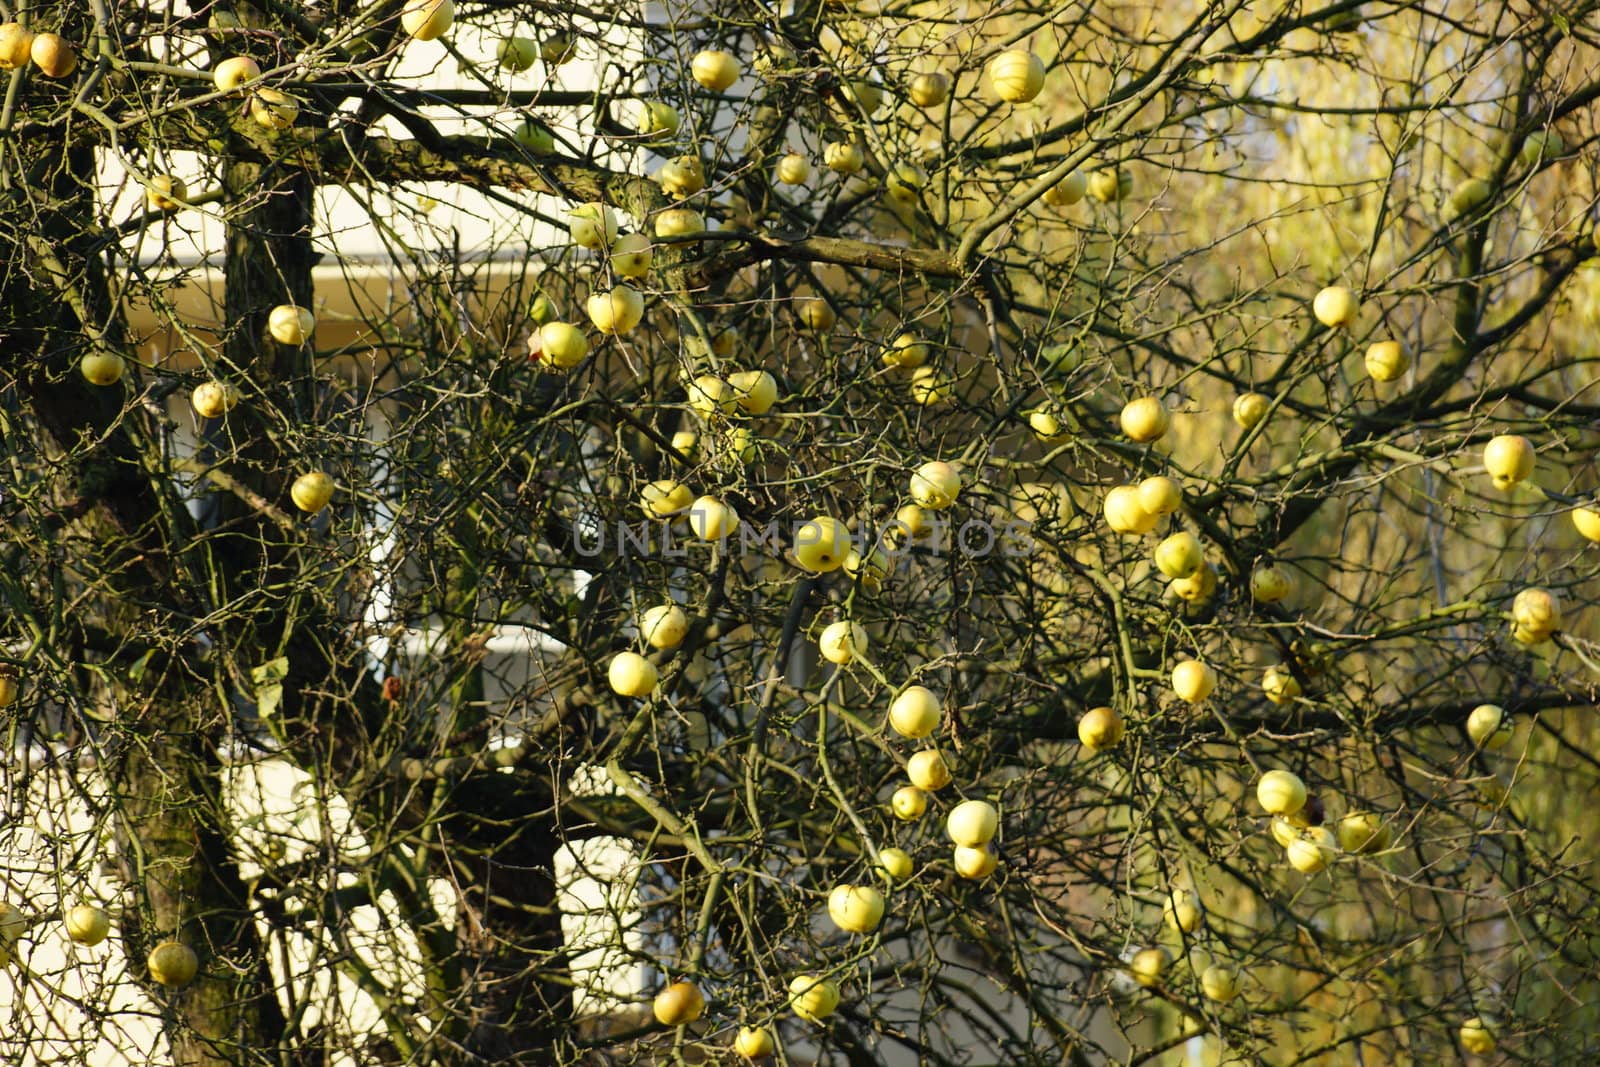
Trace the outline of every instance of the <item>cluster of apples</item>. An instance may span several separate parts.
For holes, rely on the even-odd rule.
[[[169,940],[156,945],[147,956],[146,967],[152,980],[165,988],[179,988],[192,981],[198,970],[198,959],[192,949],[177,940]],[[88,947],[96,946],[105,941],[111,931],[111,917],[105,909],[92,904],[80,904],[64,910],[61,916],[62,926],[69,939],[76,944]],[[8,966],[14,957],[17,943],[30,924],[26,916],[12,904],[0,900],[0,966]]]
[[[79,61],[75,47],[61,35],[51,32],[35,33],[19,22],[13,21],[0,24],[0,69],[15,70],[23,68],[31,62],[44,76],[54,79],[63,79],[71,76],[77,69]]]

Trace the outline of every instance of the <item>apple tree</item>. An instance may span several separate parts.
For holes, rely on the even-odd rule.
[[[432,2],[95,3],[6,7],[0,116],[0,700],[9,737],[0,843],[1,1049],[15,1062],[424,1064],[763,1061],[836,1064],[1593,1063],[1600,1054],[1595,823],[1600,543],[1600,260],[1595,259],[1600,18],[1592,2],[969,3],[959,0],[567,6]]]

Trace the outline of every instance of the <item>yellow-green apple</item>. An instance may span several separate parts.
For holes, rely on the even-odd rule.
[[[801,324],[810,329],[821,332],[831,330],[837,321],[837,316],[829,302],[820,296],[798,298],[795,303],[795,312]]]
[[[946,825],[947,834],[955,845],[970,848],[979,848],[985,846],[994,838],[999,826],[998,814],[995,808],[985,800],[964,800],[953,807],[947,816]]]
[[[946,509],[953,505],[962,487],[962,478],[954,466],[941,461],[930,461],[921,465],[910,477],[909,490],[914,502],[925,510],[934,511]]]
[[[577,51],[577,43],[571,35],[559,32],[550,34],[541,39],[539,46],[540,57],[549,67],[559,67],[575,58]]]
[[[154,210],[169,213],[180,210],[188,196],[186,184],[179,178],[168,174],[159,174],[152,176],[147,186],[146,201],[149,207]]]
[[[682,643],[688,632],[689,620],[685,612],[674,602],[653,607],[642,614],[639,626],[641,636],[652,647],[663,650],[675,648]]]
[[[1314,297],[1312,310],[1315,318],[1324,326],[1334,329],[1350,326],[1355,320],[1359,312],[1359,302],[1351,289],[1341,286],[1330,286],[1322,289]]]
[[[654,144],[668,140],[678,132],[681,122],[679,114],[671,105],[659,100],[650,100],[642,104],[638,121],[638,131]]]
[[[1139,490],[1131,485],[1115,486],[1107,492],[1103,505],[1104,515],[1109,527],[1116,533],[1140,535],[1150,532],[1158,522],[1158,516],[1146,510],[1141,502]]]
[[[1088,178],[1082,171],[1074,169],[1064,178],[1045,191],[1042,197],[1045,203],[1053,207],[1069,207],[1082,200],[1088,190]]]
[[[1174,667],[1171,677],[1172,687],[1181,700],[1191,703],[1198,703],[1204,700],[1214,691],[1217,681],[1215,671],[1208,665],[1199,660],[1187,659],[1180,662]]]
[[[1514,627],[1534,643],[1539,643],[1562,628],[1562,614],[1559,602],[1555,594],[1542,588],[1532,587],[1520,591],[1513,600],[1512,611]]]
[[[913,369],[908,387],[909,396],[914,404],[924,407],[942,403],[950,399],[954,390],[954,379],[932,366],[922,366]]]
[[[16,674],[0,669],[0,709],[14,704],[20,689]],[[3,903],[0,903],[0,910],[3,910]]]
[[[877,869],[885,879],[891,883],[907,881],[912,875],[914,870],[914,864],[911,856],[903,850],[898,848],[879,849]]]
[[[1118,745],[1124,735],[1123,717],[1114,709],[1106,705],[1087,710],[1077,724],[1077,732],[1081,744],[1092,752],[1099,752]]]
[[[1288,863],[1298,871],[1309,874],[1324,870],[1338,854],[1338,842],[1333,832],[1323,826],[1312,826],[1301,829],[1285,850]]]
[[[316,323],[315,315],[308,309],[291,304],[281,304],[272,308],[268,314],[267,327],[269,335],[278,343],[291,346],[303,345],[314,331]]]
[[[918,505],[908,504],[897,509],[895,520],[896,527],[905,537],[914,540],[928,531],[929,527],[929,521],[926,511]]]
[[[110,915],[102,908],[90,905],[79,905],[68,909],[64,917],[64,927],[70,939],[75,943],[91,946],[101,943],[109,934],[111,923]]]
[[[794,549],[795,558],[801,567],[815,573],[826,573],[839,569],[852,546],[849,531],[841,521],[829,516],[816,516],[796,530]]]
[[[626,284],[618,284],[606,292],[595,292],[588,297],[585,307],[592,324],[603,334],[618,336],[631,332],[642,320],[645,308],[643,296],[636,290]]]
[[[868,636],[863,626],[849,621],[836,621],[825,627],[818,638],[819,651],[824,658],[835,664],[846,665],[852,662],[857,656],[865,653],[868,643]]]
[[[1504,490],[1509,489],[1531,476],[1535,466],[1535,451],[1528,439],[1519,435],[1497,435],[1488,442],[1483,453],[1484,466],[1496,488]]]
[[[596,202],[577,205],[569,213],[569,232],[575,244],[594,250],[607,250],[618,236],[618,225],[614,214],[608,205]]]
[[[720,541],[729,537],[738,526],[740,520],[734,507],[710,495],[702,495],[691,504],[688,515],[690,527],[696,536],[705,541]]]
[[[211,380],[201,384],[194,389],[191,395],[191,403],[195,411],[203,418],[219,418],[232,409],[238,402],[240,392],[230,383],[215,380]]]
[[[902,332],[894,337],[884,349],[881,356],[882,362],[887,366],[908,369],[914,369],[923,366],[929,356],[931,347],[925,340],[910,332]]]
[[[1534,166],[1541,162],[1552,160],[1564,155],[1566,151],[1566,144],[1561,134],[1554,130],[1539,130],[1529,134],[1525,139],[1519,151],[1518,159],[1524,166]]]
[[[811,164],[806,157],[798,153],[790,152],[780,158],[776,167],[776,180],[782,184],[799,185],[807,181],[811,174]]]
[[[1248,431],[1261,422],[1266,416],[1271,406],[1271,398],[1259,392],[1247,392],[1236,397],[1232,407],[1232,417],[1240,427]]]
[[[902,162],[895,164],[888,169],[884,181],[885,191],[890,198],[904,205],[915,204],[928,180],[928,174],[921,168],[913,164]]]
[[[455,11],[453,0],[412,0],[402,12],[401,19],[402,28],[415,40],[430,41],[438,38],[448,31],[454,21]]]
[[[1203,913],[1196,895],[1188,889],[1176,888],[1170,890],[1163,898],[1162,905],[1164,918],[1167,924],[1176,931],[1191,934],[1199,929],[1203,920]]]
[[[327,506],[336,490],[332,477],[322,471],[312,471],[299,475],[291,486],[290,495],[293,502],[300,510],[310,514],[315,514]]]
[[[1506,714],[1503,708],[1497,705],[1485,703],[1474,707],[1466,720],[1466,731],[1473,744],[1487,751],[1495,751],[1504,747],[1511,741],[1515,727],[1514,719]]]
[[[1378,813],[1367,811],[1348,813],[1339,820],[1336,829],[1339,844],[1342,850],[1349,853],[1366,854],[1381,852],[1389,848],[1391,843],[1391,831],[1387,822]]]
[[[795,1015],[806,1021],[816,1023],[829,1016],[837,1009],[841,995],[838,984],[822,976],[811,974],[801,974],[792,979],[788,986],[789,1004]]]
[[[167,988],[177,988],[188,984],[197,975],[199,962],[193,950],[181,942],[174,940],[168,940],[156,945],[147,956],[147,970],[153,981]]]
[[[652,245],[648,237],[642,234],[634,233],[620,236],[610,251],[610,262],[612,269],[618,276],[629,279],[643,278],[648,275],[653,259]]]
[[[1302,687],[1296,678],[1284,667],[1275,665],[1267,668],[1263,675],[1262,688],[1269,701],[1278,705],[1286,705],[1291,703],[1301,695]]]
[[[834,172],[847,175],[859,172],[865,164],[865,156],[863,150],[851,141],[834,141],[825,145],[823,156],[824,164]]]
[[[0,69],[13,70],[23,68],[30,60],[34,33],[19,23],[13,21],[0,24]]]
[[[1257,786],[1257,799],[1263,809],[1270,814],[1291,816],[1301,811],[1307,801],[1307,792],[1303,781],[1291,772],[1275,769],[1264,772]]]
[[[868,933],[877,928],[883,916],[885,908],[884,898],[878,890],[869,886],[840,885],[833,888],[828,897],[828,912],[833,923],[845,932],[860,934]]]
[[[1220,1003],[1228,1003],[1236,997],[1239,989],[1238,975],[1233,969],[1217,964],[1212,964],[1203,971],[1200,977],[1200,989],[1207,998]]]
[[[621,696],[638,698],[647,697],[655,688],[659,680],[658,670],[652,662],[636,652],[625,650],[614,655],[608,666],[608,682],[613,691]]]
[[[1152,515],[1159,517],[1175,513],[1182,506],[1182,491],[1177,482],[1168,477],[1159,475],[1143,479],[1138,486],[1138,498],[1140,506]]]
[[[287,94],[271,88],[261,88],[251,95],[249,106],[250,114],[256,123],[269,129],[282,130],[291,128],[297,119],[300,108],[299,103]]]
[[[734,1043],[734,1049],[737,1054],[751,1061],[758,1061],[771,1058],[775,1053],[777,1047],[769,1029],[762,1027],[742,1026],[737,1033]]]
[[[902,690],[891,702],[888,714],[889,725],[900,735],[912,739],[921,739],[932,735],[939,725],[942,715],[942,705],[938,697],[929,689],[920,685],[911,685]]]
[[[1136,443],[1147,443],[1157,440],[1166,433],[1170,425],[1170,415],[1158,398],[1147,396],[1133,400],[1124,406],[1119,417],[1119,423],[1124,434]]]
[[[558,321],[551,321],[540,326],[537,336],[538,340],[537,356],[544,362],[558,369],[569,369],[578,365],[589,353],[589,343],[583,331],[574,325]]]
[[[125,369],[125,362],[122,356],[114,352],[100,351],[91,351],[82,357],[79,364],[80,372],[85,380],[96,386],[109,386],[119,381]]]
[[[709,49],[698,52],[691,60],[691,74],[695,81],[704,87],[715,92],[723,92],[732,86],[737,80],[741,71],[740,63],[735,56],[726,51]]]
[[[1449,195],[1443,207],[1442,216],[1448,222],[1469,214],[1489,201],[1493,194],[1493,187],[1489,182],[1478,178],[1468,178],[1459,183]]]
[[[1133,181],[1131,173],[1119,166],[1102,167],[1089,175],[1087,189],[1089,196],[1102,203],[1113,203],[1126,198],[1132,191]]]
[[[922,789],[909,785],[899,787],[891,797],[890,806],[894,815],[904,821],[913,821],[919,818],[925,813],[927,804],[927,795]]]
[[[1037,97],[1044,85],[1046,70],[1043,62],[1037,55],[1022,49],[1010,49],[1000,53],[989,60],[985,68],[986,77],[992,89],[1003,100],[1010,103],[1026,103]]]
[[[1031,430],[1040,441],[1050,443],[1060,440],[1064,435],[1064,428],[1057,413],[1047,408],[1040,408],[1028,413],[1027,421]]]
[[[689,381],[685,387],[689,407],[700,417],[707,420],[730,414],[736,409],[738,401],[736,391],[730,382],[712,374],[702,374]]]
[[[1130,974],[1140,986],[1149,988],[1159,985],[1171,961],[1171,957],[1165,948],[1152,947],[1139,950],[1133,955],[1128,965]]]
[[[654,999],[652,1008],[655,1019],[663,1026],[678,1026],[693,1023],[701,1017],[705,1009],[705,1001],[702,993],[695,984],[687,981],[679,981],[670,984],[661,990]]]
[[[1278,815],[1272,817],[1269,824],[1270,833],[1279,846],[1286,849],[1298,834],[1301,828],[1284,816]]]
[[[1577,507],[1570,513],[1573,524],[1581,536],[1591,541],[1600,542],[1600,507]]]
[[[998,868],[998,857],[989,846],[975,847],[957,846],[953,851],[953,864],[957,874],[964,879],[975,880],[986,878]]]
[[[858,550],[852,548],[846,555],[841,570],[854,582],[859,582],[861,588],[869,592],[876,592],[892,569],[892,563],[886,553],[880,549],[874,549],[864,561]]]
[[[1292,593],[1294,586],[1293,576],[1290,572],[1275,562],[1264,562],[1256,565],[1252,571],[1250,581],[1251,596],[1257,601],[1263,603],[1276,603],[1282,601]]]
[[[767,413],[776,402],[778,395],[778,384],[774,376],[764,370],[745,370],[730,374],[728,384],[732,387],[738,407],[747,415],[759,416]]]
[[[935,107],[943,104],[949,95],[949,80],[945,75],[938,73],[922,73],[914,76],[908,86],[908,97],[915,106],[923,108]]]
[[[532,38],[512,34],[505,36],[498,42],[496,50],[496,60],[500,67],[515,72],[523,72],[531,68],[538,57],[538,43]]]
[[[213,70],[213,84],[217,90],[226,93],[235,91],[260,77],[262,72],[255,60],[245,56],[236,56],[223,59]]]
[[[1199,539],[1187,531],[1180,531],[1168,536],[1158,545],[1154,555],[1154,560],[1158,569],[1169,578],[1188,578],[1197,573],[1204,562],[1203,549]]]
[[[687,154],[667,160],[656,173],[655,179],[664,192],[669,196],[680,199],[692,196],[701,191],[706,183],[703,160],[697,154]]]
[[[1396,380],[1410,368],[1411,360],[1403,344],[1397,340],[1385,340],[1374,343],[1368,347],[1364,357],[1364,363],[1368,374],[1374,381],[1389,382]]]
[[[1214,596],[1218,587],[1218,576],[1215,566],[1209,562],[1204,563],[1196,575],[1189,578],[1175,579],[1169,583],[1169,589],[1179,598],[1190,603],[1202,603]]]
[[[1458,1037],[1461,1045],[1468,1052],[1479,1055],[1487,1055],[1495,1050],[1497,1042],[1491,1023],[1480,1016],[1475,1016],[1462,1023],[1458,1031]]]
[[[694,495],[688,487],[672,479],[660,479],[647,484],[642,491],[640,500],[641,506],[649,517],[665,519],[683,512],[692,502]]]
[[[547,155],[555,152],[556,146],[554,134],[548,126],[540,120],[531,117],[523,120],[513,134],[513,140],[533,155]]]
[[[949,784],[952,779],[949,769],[940,751],[936,749],[926,749],[914,753],[907,761],[907,776],[912,785],[926,792],[935,792]]]

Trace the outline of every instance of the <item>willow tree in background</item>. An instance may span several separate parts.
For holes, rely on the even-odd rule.
[[[273,3],[195,8],[106,3],[28,6],[0,31],[0,436],[0,696],[10,733],[0,925],[8,1059],[199,1064],[691,1062],[773,1042],[778,1062],[963,1064],[1595,1062],[1597,1025],[1596,726],[1600,404],[1595,224],[1600,27],[1594,4],[1401,3],[648,5],[585,9],[478,2],[443,11]],[[84,903],[110,918],[109,941],[68,946],[64,916]],[[354,232],[387,250],[377,270],[339,251]],[[495,218],[493,248],[462,249],[472,213]],[[98,933],[93,910],[67,924],[83,943]]]

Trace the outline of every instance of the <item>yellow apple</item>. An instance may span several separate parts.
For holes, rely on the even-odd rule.
[[[1410,358],[1403,344],[1395,339],[1376,342],[1369,346],[1365,354],[1364,362],[1368,375],[1374,380],[1380,382],[1390,382],[1396,380],[1408,370],[1411,364]]]
[[[696,154],[688,154],[668,160],[657,172],[655,179],[665,193],[669,196],[680,199],[692,196],[701,191],[706,183],[703,160]]]
[[[124,373],[125,361],[122,356],[114,352],[92,351],[81,358],[79,365],[80,372],[84,379],[96,386],[109,386],[118,382]]]
[[[1272,817],[1269,824],[1270,833],[1279,846],[1286,849],[1291,842],[1297,837],[1302,826],[1298,826],[1282,815]]]
[[[188,196],[186,184],[179,178],[168,174],[158,174],[151,177],[147,186],[146,201],[149,207],[154,210],[169,213],[180,210]]]
[[[217,90],[226,93],[235,91],[248,83],[260,78],[261,70],[255,60],[244,56],[235,56],[222,60],[215,68],[213,74],[213,83]]]
[[[193,950],[183,943],[173,940],[169,940],[156,945],[147,958],[148,973],[155,982],[167,988],[176,988],[188,984],[197,975],[199,962]]]
[[[1276,603],[1282,601],[1292,593],[1294,586],[1293,576],[1288,570],[1273,562],[1263,562],[1253,568],[1250,580],[1251,595],[1257,601],[1263,603]]]
[[[415,40],[430,41],[438,38],[448,31],[454,21],[455,11],[453,0],[412,0],[401,13],[401,26]]]
[[[649,660],[635,652],[625,650],[614,655],[608,666],[608,682],[613,691],[621,696],[641,698],[646,697],[654,690],[659,680],[658,670]]]
[[[638,130],[650,142],[657,143],[669,140],[678,132],[681,124],[679,113],[670,105],[660,100],[650,100],[642,104],[638,120]]]
[[[110,916],[104,909],[90,905],[79,905],[69,909],[64,916],[64,927],[69,937],[73,942],[89,946],[97,945],[106,939],[109,933],[111,924]]]
[[[1215,671],[1208,665],[1198,660],[1188,659],[1180,662],[1174,667],[1171,677],[1172,687],[1181,700],[1191,703],[1198,703],[1204,700],[1214,691],[1217,681]]]
[[[733,86],[741,73],[740,64],[735,56],[728,52],[720,50],[702,50],[695,55],[691,62],[691,74],[695,81],[704,87],[715,92],[722,92]]]
[[[1504,747],[1511,741],[1515,727],[1514,719],[1506,714],[1500,706],[1485,703],[1476,706],[1469,714],[1466,724],[1466,731],[1473,744],[1487,751],[1495,751]]]
[[[1205,968],[1200,977],[1200,989],[1207,998],[1220,1003],[1228,1003],[1236,997],[1239,989],[1238,974],[1231,969],[1221,965],[1214,964]]]
[[[838,985],[824,976],[809,974],[801,974],[792,979],[788,987],[790,1009],[801,1019],[815,1023],[832,1014],[837,1008],[841,995]]]
[[[1242,429],[1250,430],[1264,419],[1270,409],[1272,401],[1268,396],[1255,392],[1247,392],[1236,397],[1232,407],[1232,417]]]
[[[962,487],[962,480],[958,471],[950,464],[940,461],[930,461],[921,465],[911,476],[909,490],[914,502],[925,510],[932,511],[944,510],[953,505]]]
[[[1077,728],[1080,743],[1092,752],[1099,752],[1117,745],[1124,736],[1124,725],[1121,715],[1111,707],[1101,706],[1089,709],[1080,719]]]
[[[841,568],[846,555],[852,548],[850,533],[842,522],[829,516],[817,516],[801,526],[795,533],[794,554],[801,568],[817,573],[827,573]]]
[[[953,852],[953,864],[957,874],[964,879],[979,880],[990,876],[998,868],[998,858],[989,846],[977,847],[957,846]]]
[[[733,389],[738,407],[751,416],[765,415],[776,402],[778,395],[778,384],[774,376],[764,370],[747,370],[733,373],[729,376],[728,383]]]
[[[980,848],[988,844],[995,836],[999,826],[998,813],[992,805],[982,800],[966,800],[956,805],[947,816],[946,825],[947,834],[955,845],[970,848]]]
[[[906,771],[911,784],[926,792],[935,792],[949,784],[952,779],[949,769],[941,753],[936,749],[927,749],[916,752],[908,759]]]
[[[1369,854],[1385,851],[1391,845],[1391,831],[1389,826],[1378,813],[1364,811],[1347,813],[1338,823],[1336,828],[1339,847],[1348,853]]]
[[[1157,398],[1146,396],[1132,401],[1125,405],[1120,413],[1119,420],[1123,433],[1136,443],[1147,443],[1160,439],[1170,427],[1170,414]]]
[[[1307,798],[1306,788],[1302,780],[1291,772],[1275,769],[1264,772],[1257,786],[1257,799],[1263,809],[1270,814],[1291,816],[1299,812],[1305,805]]]
[[[661,990],[654,999],[652,1008],[655,1019],[663,1026],[678,1026],[693,1023],[701,1017],[705,1009],[704,997],[696,985],[687,981],[678,981],[670,984]]]
[[[20,688],[17,675],[9,670],[0,668],[0,708],[8,707],[16,701]],[[3,904],[0,904],[0,910],[3,910]]]
[[[912,875],[915,868],[911,855],[899,848],[887,848],[878,851],[878,863],[876,870],[891,883],[907,881]]]
[[[1101,203],[1113,203],[1126,198],[1132,191],[1133,181],[1131,173],[1119,166],[1103,167],[1091,173],[1088,179],[1087,191],[1090,196]]]
[[[891,797],[890,806],[894,815],[903,821],[913,821],[919,818],[926,812],[927,796],[924,790],[910,785],[899,787]]]
[[[675,648],[682,643],[689,629],[689,618],[675,602],[652,607],[642,614],[639,626],[640,634],[648,644],[657,649],[666,650]]]
[[[889,168],[884,180],[885,193],[896,202],[909,206],[916,203],[928,179],[927,173],[921,168],[913,164],[901,162]]]
[[[1012,49],[1000,53],[989,60],[985,68],[985,75],[994,92],[1003,100],[1010,103],[1026,103],[1038,96],[1044,85],[1046,71],[1043,61],[1036,55],[1023,49]]]
[[[291,499],[297,508],[311,515],[319,512],[329,504],[335,490],[335,483],[327,473],[320,471],[312,471],[300,475],[293,483],[290,491]]]
[[[1060,419],[1056,413],[1048,409],[1041,408],[1028,413],[1027,421],[1031,430],[1040,441],[1047,443],[1058,441],[1064,436],[1064,429]]]
[[[1512,611],[1514,626],[1535,643],[1542,642],[1562,627],[1562,614],[1559,602],[1554,593],[1541,588],[1535,587],[1521,590],[1513,600]]]
[[[927,532],[929,528],[929,521],[926,511],[918,505],[908,504],[897,509],[895,520],[895,526],[908,538],[914,540]]]
[[[1493,194],[1493,188],[1488,181],[1477,178],[1468,178],[1459,183],[1449,195],[1442,209],[1442,217],[1448,222],[1469,214],[1488,202]]]
[[[647,484],[641,492],[641,505],[647,516],[664,519],[679,514],[689,507],[695,497],[688,487],[672,479],[660,479]]]
[[[1104,515],[1109,527],[1116,533],[1140,535],[1150,532],[1158,522],[1158,516],[1146,510],[1141,501],[1139,491],[1135,486],[1116,486],[1107,492],[1103,505]]]
[[[690,528],[698,538],[707,541],[721,541],[729,537],[738,526],[740,520],[734,508],[726,503],[710,495],[704,495],[695,500],[690,507],[688,515]]]
[[[269,312],[267,325],[268,333],[278,343],[291,346],[303,345],[315,330],[316,319],[312,312],[308,309],[291,304],[282,304],[274,307]]]
[[[756,1061],[767,1059],[773,1056],[776,1050],[775,1041],[769,1030],[763,1027],[742,1026],[738,1032],[734,1042],[734,1049],[737,1054],[749,1060]]]
[[[1531,476],[1535,466],[1535,451],[1528,439],[1518,435],[1497,435],[1489,441],[1484,450],[1483,457],[1485,468],[1496,488],[1506,491]]]
[[[853,581],[859,581],[860,587],[869,592],[876,592],[892,569],[892,563],[886,553],[876,548],[867,559],[863,560],[858,550],[852,548],[846,555],[841,569]]]
[[[908,369],[920,368],[925,363],[930,353],[931,346],[913,333],[901,332],[883,350],[881,358],[886,366]]]
[[[191,395],[191,403],[195,411],[203,418],[219,418],[236,406],[239,398],[239,391],[230,383],[212,380],[201,384],[194,389]]]
[[[1140,506],[1152,515],[1159,517],[1177,512],[1182,504],[1182,491],[1177,482],[1167,476],[1152,476],[1141,481],[1138,486],[1138,498]]]
[[[879,925],[885,910],[885,902],[878,890],[869,886],[840,885],[833,888],[828,899],[828,913],[835,925],[845,932],[859,934],[869,933]]]
[[[831,331],[837,320],[837,316],[831,305],[823,297],[801,297],[795,301],[795,312],[801,324],[810,329],[821,332]]]
[[[1600,507],[1577,507],[1570,513],[1574,526],[1581,536],[1591,541],[1600,542]]]
[[[1473,1054],[1486,1055],[1494,1051],[1497,1043],[1493,1029],[1490,1023],[1481,1017],[1473,1017],[1462,1023],[1458,1031],[1458,1037],[1463,1048]]]
[[[1302,873],[1313,874],[1325,869],[1335,858],[1338,852],[1338,842],[1333,832],[1322,826],[1313,826],[1302,829],[1286,848],[1286,857],[1290,865]]]
[[[942,703],[932,691],[921,685],[911,685],[902,690],[891,702],[888,715],[889,724],[901,736],[912,739],[919,739],[931,736],[938,727],[942,717]]]
[[[950,399],[953,394],[954,382],[950,376],[931,366],[922,366],[914,369],[907,389],[914,404],[925,407],[941,403]]]
[[[1334,329],[1345,327],[1353,324],[1359,312],[1359,302],[1351,289],[1340,286],[1322,288],[1314,297],[1312,310],[1316,319],[1325,326]]]
[[[825,627],[818,638],[819,651],[825,659],[835,664],[846,665],[852,662],[856,657],[865,653],[868,645],[868,636],[863,626],[849,621],[837,621]]]
[[[550,68],[558,67],[572,60],[577,55],[577,42],[567,33],[553,33],[541,39],[539,46],[540,57]]]
[[[558,369],[571,369],[583,361],[589,353],[589,345],[586,335],[576,326],[561,321],[552,321],[540,326],[538,334],[540,359]]]
[[[791,152],[780,158],[776,167],[775,175],[778,182],[783,184],[798,185],[805,183],[811,175],[811,164],[805,156]]]
[[[737,394],[731,383],[715,375],[705,374],[692,379],[685,387],[689,407],[700,417],[709,421],[714,417],[726,416],[736,409],[738,401]]]
[[[913,77],[908,86],[908,97],[915,106],[922,108],[929,108],[942,105],[949,96],[949,80],[945,75],[938,73],[922,73]]]
[[[656,236],[662,238],[685,237],[694,237],[704,234],[706,230],[706,221],[699,211],[680,207],[662,210],[656,214],[653,225]]]
[[[613,271],[622,278],[631,279],[643,278],[648,275],[653,259],[653,247],[648,237],[642,234],[634,233],[620,236],[610,251],[610,263]]]
[[[1196,896],[1191,890],[1179,888],[1170,890],[1163,898],[1162,904],[1164,920],[1175,931],[1191,934],[1199,929],[1203,921],[1203,912]]]
[[[507,35],[498,42],[496,50],[496,61],[501,68],[520,73],[530,69],[538,57],[538,42],[531,38],[515,35]]]
[[[1069,207],[1081,201],[1087,192],[1089,178],[1081,171],[1075,169],[1060,181],[1045,191],[1042,197],[1045,203],[1053,207]]]
[[[1185,530],[1170,535],[1158,545],[1154,555],[1154,560],[1158,569],[1169,578],[1189,578],[1196,574],[1204,562],[1203,549],[1198,538]]]
[[[843,141],[835,141],[824,145],[823,162],[831,170],[837,173],[848,175],[858,173],[865,164],[865,155],[862,149],[853,142]]]
[[[1271,666],[1263,673],[1262,688],[1269,701],[1278,705],[1292,704],[1302,693],[1302,687],[1296,678],[1286,668],[1279,666]]]
[[[597,201],[579,205],[569,211],[569,232],[574,242],[582,247],[598,251],[608,249],[618,236],[618,225],[614,214],[609,206]]]
[[[1154,947],[1143,949],[1134,954],[1129,962],[1129,972],[1139,985],[1147,988],[1159,985],[1171,961],[1170,955],[1164,948]]]
[[[1566,144],[1561,134],[1554,130],[1539,130],[1531,133],[1526,137],[1519,151],[1518,159],[1525,166],[1535,166],[1540,163],[1558,158],[1566,153]]]
[[[292,97],[278,90],[262,87],[251,96],[249,107],[250,113],[255,122],[264,127],[276,130],[285,130],[292,127],[299,114],[300,106]]]
[[[636,290],[626,284],[618,284],[606,292],[595,292],[588,297],[585,307],[592,324],[603,334],[618,336],[631,332],[642,320],[645,308],[643,296]]]
[[[27,64],[31,58],[31,49],[35,34],[19,23],[14,21],[0,24],[0,69],[9,70],[19,69]]]
[[[1204,563],[1196,575],[1189,578],[1175,579],[1169,583],[1169,589],[1178,597],[1187,602],[1197,604],[1205,602],[1215,595],[1218,587],[1218,576],[1215,566],[1209,562]]]

